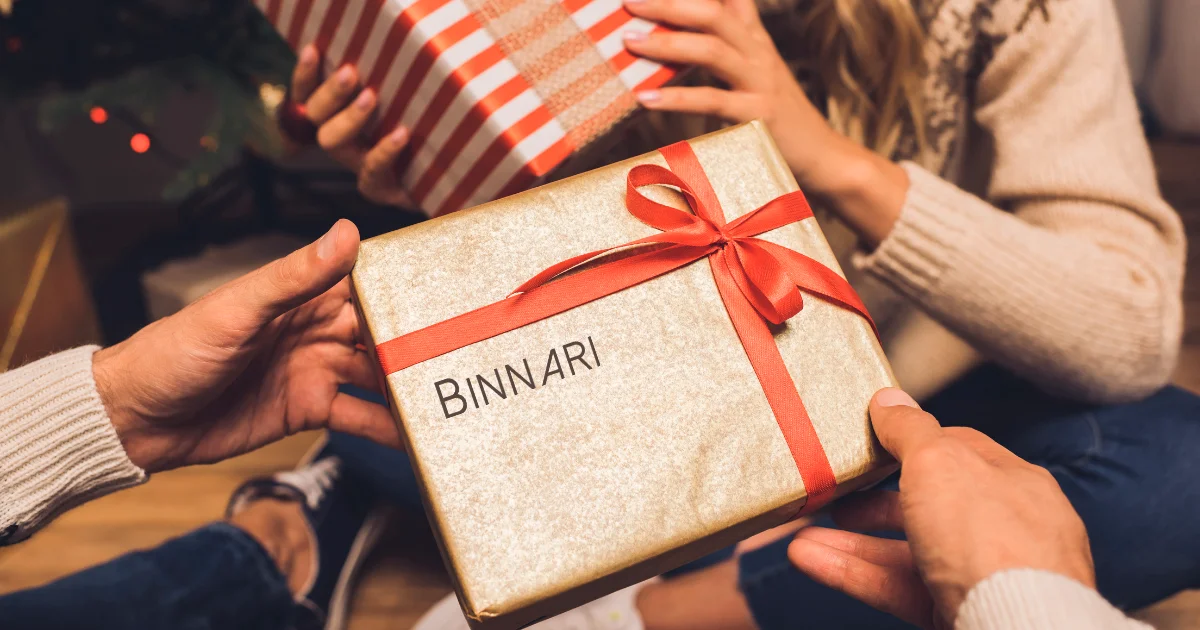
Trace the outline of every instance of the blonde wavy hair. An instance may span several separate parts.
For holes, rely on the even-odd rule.
[[[773,33],[783,54],[799,77],[809,84],[810,93],[823,100],[828,121],[839,132],[882,155],[892,157],[906,133],[915,140],[917,153],[923,152],[927,142],[923,122],[924,32],[911,0],[769,0],[761,3],[765,14],[773,13],[771,5],[798,4],[789,10],[783,5],[786,33]]]
[[[823,106],[830,124],[842,134],[888,158],[902,157],[922,162],[928,154],[923,114],[924,45],[925,34],[911,0],[757,0],[765,22],[780,52],[819,108]],[[651,148],[720,128],[721,122],[712,118],[669,115],[654,111],[648,129],[654,137],[643,137]],[[688,76],[685,84],[695,85],[712,84],[715,80],[702,71]],[[897,150],[903,148],[905,155],[896,156]],[[902,147],[905,139],[915,144]]]

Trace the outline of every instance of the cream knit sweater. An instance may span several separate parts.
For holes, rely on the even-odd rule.
[[[900,382],[915,395],[932,393],[977,357],[997,361],[1047,390],[1086,401],[1111,402],[1140,398],[1167,384],[1176,361],[1181,335],[1185,237],[1179,218],[1159,195],[1153,164],[1141,129],[1112,0],[926,0],[918,3],[928,31],[926,104],[931,150],[922,155],[908,142],[910,193],[893,233],[873,252],[854,260],[863,277],[853,279],[882,327],[887,349]]]
[[[84,347],[58,354],[0,375],[0,546],[25,539],[61,512],[91,499],[144,481],[147,475],[128,459],[98,394],[92,372],[92,357],[96,347]],[[1096,630],[1141,629],[1149,627],[1127,618],[1093,590],[1064,577],[1030,568],[997,572],[974,587],[960,607],[955,627],[964,630],[1055,630],[1078,627]]]
[[[92,356],[98,347],[88,346],[56,354],[18,369],[0,373],[0,545],[11,544],[25,539],[62,512],[96,497],[144,482],[146,474],[129,460],[115,430],[109,421],[92,375]]]

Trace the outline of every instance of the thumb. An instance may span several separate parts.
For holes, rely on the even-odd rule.
[[[360,239],[357,227],[347,219],[340,219],[318,240],[231,283],[217,294],[209,305],[228,318],[256,328],[265,325],[281,315],[324,293],[343,279],[353,267],[357,254]]]
[[[881,445],[899,461],[903,464],[909,454],[925,444],[942,437],[943,431],[941,426],[933,416],[921,410],[918,405],[908,394],[897,388],[886,388],[877,392],[872,399],[869,408],[870,419],[876,435]]]

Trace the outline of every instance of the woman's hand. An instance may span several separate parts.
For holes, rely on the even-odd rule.
[[[320,240],[220,288],[172,316],[154,322],[125,341],[95,353],[93,368],[97,389],[131,461],[150,472],[193,464],[209,463],[247,452],[296,432],[326,427],[360,435],[388,445],[399,446],[398,431],[386,408],[337,391],[343,383],[376,390],[379,385],[368,354],[355,348],[360,336],[346,276],[355,262],[359,239],[356,226],[342,219]]]
[[[789,558],[803,572],[818,581],[919,627],[952,627],[960,605],[974,586],[997,571],[1014,568],[1033,568],[1061,574],[1092,588],[1096,585],[1086,528],[1050,473],[1023,460],[974,429],[944,428],[901,390],[889,389],[877,393],[870,407],[871,420],[881,444],[901,462],[900,492],[872,492],[848,498],[833,511],[839,526],[857,530],[902,530],[908,541],[882,539],[846,531],[818,528],[803,529],[789,548]]]
[[[364,130],[377,110],[378,102],[375,92],[370,88],[360,89],[358,71],[352,66],[343,66],[324,81],[320,81],[320,54],[311,44],[301,50],[292,78],[291,98],[304,105],[307,117],[318,127],[317,142],[331,156],[357,174],[359,191],[367,198],[377,203],[401,206],[411,205],[410,199],[400,184],[400,175],[397,171],[397,160],[408,141],[408,131],[400,125],[372,147],[364,139]]]
[[[824,200],[874,248],[890,231],[901,209],[908,186],[906,173],[898,166],[834,131],[815,106],[811,103],[778,52],[761,21],[753,0],[625,0],[625,7],[636,16],[678,27],[679,31],[646,34],[628,31],[624,44],[633,54],[673,64],[702,66],[730,87],[670,87],[638,93],[639,102],[651,109],[714,115],[735,123],[763,119],[804,191]]]

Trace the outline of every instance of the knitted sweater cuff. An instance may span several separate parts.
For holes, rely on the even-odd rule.
[[[1008,569],[993,574],[972,588],[959,609],[955,624],[956,630],[1002,630],[1012,628],[1032,630],[1056,630],[1062,628],[1088,628],[1098,630],[1152,630],[1150,626],[1129,618],[1110,604],[1095,590],[1066,577],[1047,571],[1032,569]]]
[[[954,253],[957,246],[980,225],[970,214],[961,209],[962,204],[953,204],[964,194],[951,184],[911,162],[903,162],[902,166],[908,174],[910,185],[903,209],[891,232],[871,254],[857,254],[853,260],[855,266],[891,285],[902,293],[916,299],[926,295],[935,287],[945,269],[958,258]]]
[[[144,482],[146,473],[130,461],[107,415],[97,390],[92,371],[92,358],[97,346],[86,346],[59,353],[0,375],[0,545],[11,544],[27,538],[59,514],[96,497]]]

